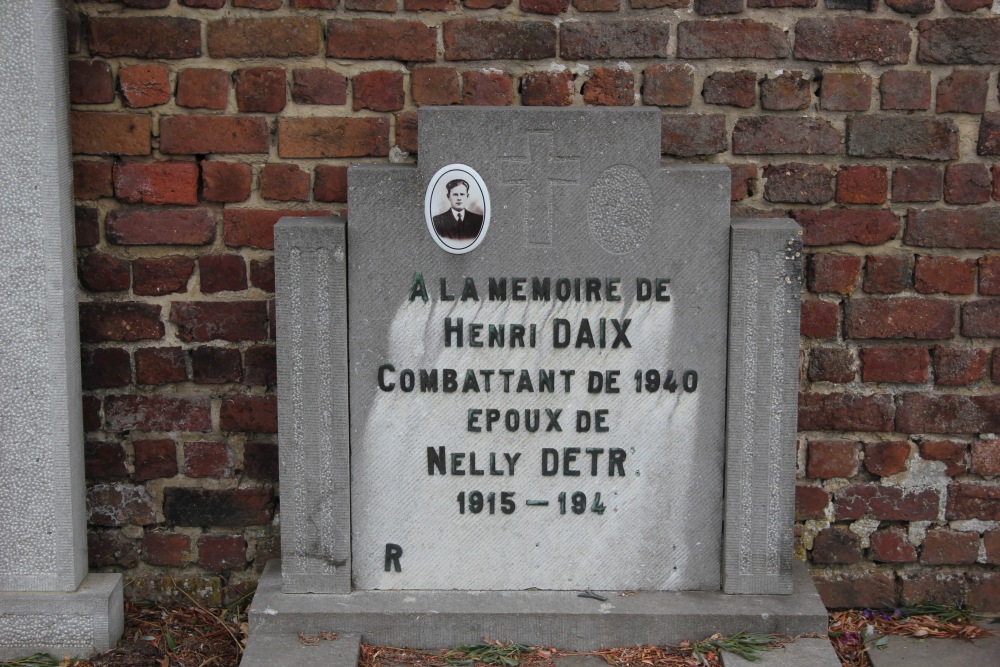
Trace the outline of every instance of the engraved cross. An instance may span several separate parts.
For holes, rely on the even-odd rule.
[[[553,156],[553,131],[528,131],[528,157],[501,157],[500,172],[501,183],[520,186],[525,191],[526,219],[526,240],[528,245],[551,245],[553,225],[553,184],[579,182],[580,157],[576,156]]]

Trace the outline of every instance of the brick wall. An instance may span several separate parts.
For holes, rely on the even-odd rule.
[[[792,215],[804,228],[809,257],[803,307],[797,539],[799,555],[812,561],[824,599],[833,607],[932,600],[1000,610],[1000,166],[1000,103],[997,86],[1000,22],[983,0],[777,0],[82,0],[68,2],[92,567],[129,572],[132,597],[159,597],[169,576],[210,602],[236,596],[278,552],[272,229],[280,215],[342,212],[350,161],[414,160],[419,105],[652,105],[663,109],[662,153],[666,160],[730,164],[736,215]]]

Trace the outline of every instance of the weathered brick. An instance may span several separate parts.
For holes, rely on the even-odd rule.
[[[891,116],[857,115],[847,117],[847,152],[850,156],[873,158],[891,158],[939,160],[953,160],[958,158],[958,130],[950,119],[921,118],[916,116]]]
[[[857,484],[839,489],[834,493],[834,502],[835,516],[837,520],[854,520],[862,518],[870,518],[888,521],[906,520],[911,521],[936,519],[940,502],[940,493],[934,489],[908,491],[899,487],[885,486],[878,484]]]
[[[283,0],[232,0],[232,7],[242,7],[270,11],[276,10],[281,7]]]
[[[992,0],[945,0],[945,4],[951,9],[958,12],[969,13],[984,8],[988,8],[992,6]]]
[[[242,202],[248,199],[250,194],[252,171],[248,164],[213,161],[201,162],[202,184],[202,196],[204,200],[213,202],[230,203]]]
[[[870,536],[871,558],[877,562],[902,563],[916,562],[917,556],[916,548],[908,542],[906,534],[902,528],[893,526],[886,529],[877,530]]]
[[[963,386],[977,382],[985,376],[987,363],[987,351],[979,348],[955,348],[938,346],[934,352],[935,380],[936,384],[946,386]]]
[[[705,78],[703,84],[702,95],[705,102],[709,104],[727,105],[745,108],[753,107],[756,103],[757,74],[749,70],[740,70],[733,72],[714,72]]]
[[[513,22],[501,20],[454,19],[444,22],[443,29],[444,57],[447,61],[470,60],[498,60],[503,59],[534,60],[554,57],[556,48],[556,25],[547,21],[525,21]]]
[[[570,106],[573,101],[574,92],[573,81],[573,74],[568,71],[560,72],[528,72],[521,78],[521,103],[525,106]]]
[[[815,584],[825,606],[831,609],[858,608],[877,608],[894,605],[896,601],[895,577],[892,571],[870,570],[855,571],[835,570],[821,570],[814,579]]]
[[[635,20],[617,20],[613,22],[584,21],[561,23],[560,28],[560,55],[563,59],[578,60],[620,58],[664,58],[668,56],[668,47],[670,26],[667,22]]]
[[[73,166],[74,196],[78,199],[86,199],[90,200],[113,196],[112,173],[112,163],[106,160],[75,160]]]
[[[818,563],[839,563],[843,564],[860,562],[862,558],[859,536],[853,533],[848,529],[843,527],[831,527],[821,530],[815,537],[812,552],[812,561]]]
[[[115,483],[94,485],[87,489],[86,498],[88,514],[88,523],[94,526],[120,527],[129,525],[140,526],[155,523],[155,511],[148,493],[144,487]]]
[[[765,182],[764,197],[769,202],[820,204],[830,201],[834,197],[833,174],[826,165],[806,163],[785,163],[787,164],[768,165],[764,171]]]
[[[799,431],[831,430],[850,431],[893,431],[893,418],[896,411],[892,396],[882,394],[872,395],[864,395],[840,392],[828,393],[816,393],[802,392],[799,397]]]
[[[97,532],[89,531],[87,537],[87,549],[89,564],[93,567],[101,567],[118,566],[128,568],[137,566],[139,551],[136,541],[125,537],[121,531],[114,530]]]
[[[741,13],[744,8],[744,0],[695,0],[694,4],[695,12],[701,15],[716,15]]]
[[[170,162],[136,163],[121,162],[114,166],[114,186],[116,199],[128,203],[145,203],[158,205],[171,204],[182,204],[195,205],[198,201],[198,184],[199,168],[196,162]]]
[[[966,602],[970,608],[983,611],[1000,609],[1000,578],[995,571],[986,571],[982,572],[969,572],[966,577],[968,588]]]
[[[132,57],[152,59],[173,59],[197,57],[201,55],[201,22],[195,19],[159,16],[129,17],[125,18],[90,16],[88,20],[88,44],[91,54],[115,57]]]
[[[250,479],[267,482],[273,482],[278,480],[278,455],[277,444],[262,442],[247,442],[244,448],[244,472]]]
[[[81,31],[82,27],[79,13],[74,11],[72,7],[67,7],[66,18],[66,33],[67,49],[68,53],[73,54],[79,53],[81,44]]]
[[[1000,337],[1000,299],[991,299],[963,303],[962,308],[962,321],[961,328],[962,334],[968,337]]]
[[[446,105],[459,104],[462,100],[460,75],[456,69],[448,67],[421,67],[411,70],[411,95],[416,105]]]
[[[843,204],[883,204],[887,201],[888,179],[886,168],[882,166],[844,166],[838,171],[836,189],[836,202]]]
[[[284,69],[280,67],[255,67],[238,69],[235,74],[235,89],[237,105],[240,112],[247,113],[255,112],[276,113],[284,109],[286,104],[286,77]]]
[[[933,166],[903,166],[894,169],[892,180],[892,200],[897,203],[935,201],[939,200],[942,195],[942,174],[940,168]]]
[[[808,18],[797,21],[795,28],[795,40],[794,55],[796,59],[826,62],[852,62],[871,61],[881,65],[903,64],[908,61],[911,43],[908,24],[898,20],[844,17],[840,18]]]
[[[403,108],[405,101],[405,96],[403,82],[403,73],[396,71],[371,71],[357,74],[352,78],[353,100],[353,110],[369,109],[375,111],[397,111]]]
[[[133,108],[144,108],[167,103],[171,97],[171,89],[168,69],[161,65],[137,65],[133,66],[124,66],[119,69],[119,86],[126,105]]]
[[[579,12],[612,12],[619,11],[621,4],[621,0],[573,0],[573,5]]]
[[[950,248],[1000,248],[1000,209],[979,208],[959,211],[938,209],[930,210],[909,210],[904,237],[904,242],[909,245],[923,247]]]
[[[221,571],[233,569],[242,569],[246,563],[246,540],[241,536],[215,535],[205,534],[198,538],[198,564],[210,570]]]
[[[99,292],[106,292],[128,290],[130,283],[129,262],[102,252],[92,252],[78,260],[78,275],[83,286],[92,291]]]
[[[511,4],[512,0],[462,0],[462,4],[469,9],[490,9],[492,8],[501,9],[505,8]]]
[[[230,478],[234,476],[232,453],[225,442],[208,441],[204,442],[188,442],[184,444],[184,475],[191,478]],[[233,350],[239,357],[238,351]]]
[[[247,278],[245,261],[241,255],[206,255],[198,258],[201,292],[207,294],[225,291],[241,291],[247,289]]]
[[[936,293],[955,294],[970,294],[974,291],[975,279],[975,260],[965,260],[944,256],[918,256],[916,260],[915,275],[915,288],[917,292],[928,294]]]
[[[946,113],[950,112],[982,114],[985,110],[989,72],[985,70],[955,70],[949,76],[942,79],[937,86],[936,113]]]
[[[992,192],[992,179],[990,171],[986,165],[973,163],[965,164],[950,164],[945,168],[944,198],[947,203],[960,205],[985,203],[990,200]]]
[[[227,246],[240,247],[245,246],[269,249],[273,249],[274,238],[273,227],[282,216],[305,216],[326,215],[329,211],[319,210],[271,210],[249,209],[225,209],[224,214],[224,240]]]
[[[928,531],[925,537],[920,559],[922,563],[935,565],[954,564],[968,564],[975,563],[978,555],[979,545],[979,535],[975,533],[968,533],[938,528]]]
[[[985,295],[1000,295],[1000,255],[988,255],[978,259],[979,271],[979,293]]]
[[[463,104],[477,106],[507,106],[511,104],[513,97],[513,82],[510,76],[501,72],[473,71],[462,72],[463,90]]]
[[[344,7],[349,10],[361,11],[384,12],[391,13],[396,11],[397,4],[395,0],[344,0]]]
[[[957,482],[948,485],[948,500],[946,514],[948,520],[974,519],[989,520],[1000,520],[1000,484],[985,482]]]
[[[851,382],[855,379],[854,360],[851,350],[835,347],[813,348],[809,353],[809,363],[807,375],[810,382],[817,382],[846,383]]]
[[[257,18],[225,19],[208,22],[207,41],[209,55],[213,58],[281,58],[318,55],[321,46],[320,25],[318,19],[302,17],[284,17],[280,18]]]
[[[993,181],[992,198],[997,201],[1000,201],[1000,165],[994,165],[990,167]]]
[[[274,262],[273,257],[263,260],[251,260],[250,265],[250,280],[252,285],[264,291],[271,293],[275,292],[274,283]]]
[[[163,510],[166,520],[180,526],[225,526],[230,527],[264,525],[271,522],[274,512],[274,502],[273,491],[269,488],[208,489],[167,487],[164,491],[164,505]]]
[[[187,285],[194,269],[194,261],[190,258],[179,256],[169,256],[158,258],[137,258],[133,263],[133,290],[136,295],[145,296],[158,296],[171,293],[183,293],[187,291]]]
[[[224,110],[227,106],[228,102],[230,79],[230,73],[224,70],[208,68],[191,68],[179,72],[177,79],[176,101],[179,106],[191,108],[201,108],[215,110]]]
[[[109,242],[118,245],[206,245],[213,241],[215,234],[215,219],[210,210],[202,209],[172,209],[154,210],[132,209],[115,209],[109,213],[106,219],[106,234]]]
[[[1000,395],[985,395],[975,396],[956,394],[935,394],[907,393],[899,397],[896,430],[902,433],[976,433],[983,432],[992,433],[1000,430]]]
[[[893,338],[948,339],[954,337],[955,303],[929,298],[902,297],[886,299],[855,299],[847,304],[846,319],[847,337],[859,339],[889,339]]]
[[[135,480],[139,482],[153,479],[174,477],[178,471],[176,455],[176,446],[173,440],[169,439],[150,439],[133,441],[133,447],[135,455]]]
[[[886,5],[898,13],[908,14],[912,16],[932,12],[935,5],[935,0],[886,0]]]
[[[292,70],[292,100],[299,104],[326,105],[341,105],[346,103],[347,83],[347,78],[338,72],[322,68],[305,68]]]
[[[980,122],[980,127],[977,145],[977,153],[981,155],[1000,155],[1000,113],[996,112],[990,112],[982,115]]]
[[[971,457],[970,470],[972,473],[986,476],[1000,475],[1000,440],[994,439],[973,442],[971,448]]]
[[[964,604],[967,588],[965,577],[962,573],[941,573],[930,570],[912,570],[901,573],[900,578],[902,584],[900,600],[904,605],[911,606],[929,604],[960,606]]]
[[[861,376],[863,382],[916,383],[922,383],[929,380],[930,355],[927,348],[914,346],[894,346],[890,347],[867,347],[859,349],[862,371]]]
[[[201,342],[213,340],[224,340],[234,342],[244,340],[267,340],[268,320],[267,303],[263,301],[234,301],[232,302],[175,302],[171,303],[170,322],[177,326],[177,335],[180,340]]]
[[[458,5],[458,0],[404,0],[403,6],[405,11],[452,11],[456,9]]]
[[[761,105],[763,109],[780,111],[795,110],[800,110],[808,108],[812,100],[811,88],[812,82],[805,72],[782,70],[780,74],[769,78],[765,78],[761,83]]]
[[[417,21],[366,19],[350,21],[337,19],[327,22],[327,57],[367,60],[393,60],[411,62],[433,62],[436,58],[436,29]]]
[[[126,478],[129,474],[127,463],[128,456],[120,443],[88,440],[84,444],[84,457],[85,473],[87,478]]]
[[[865,469],[871,473],[883,477],[893,475],[906,470],[906,463],[911,451],[911,444],[907,441],[882,441],[865,444],[864,461]]]
[[[731,175],[731,191],[730,195],[731,201],[740,201],[755,194],[758,174],[756,165],[748,164],[729,164]]]
[[[277,373],[276,368],[276,352],[274,346],[260,345],[248,347],[244,356],[244,383],[253,386],[264,386],[270,388],[276,386]]]
[[[183,350],[179,347],[153,347],[136,349],[135,354],[136,380],[137,384],[158,385],[183,382],[187,379],[184,354]]]
[[[770,8],[809,8],[817,6],[817,0],[746,0],[746,6],[749,8],[765,9]]]
[[[262,117],[247,116],[239,117],[213,116],[173,116],[160,118],[160,150],[167,154],[257,153],[267,153],[270,148],[270,134],[267,120]]]
[[[278,118],[278,155],[284,158],[313,158],[387,156],[389,149],[389,121],[385,118],[358,117],[354,118],[326,117],[308,118]]]
[[[101,60],[88,61],[84,60],[70,60],[68,65],[70,102],[74,104],[106,104],[114,101],[115,96],[113,79],[110,67],[105,61]]]
[[[120,387],[130,385],[132,378],[130,356],[127,350],[116,348],[101,348],[92,350],[83,350],[81,354],[81,365],[82,385],[85,390]]]
[[[72,151],[76,154],[117,155],[148,155],[151,151],[151,135],[150,115],[138,113],[116,113],[71,111]]]
[[[154,531],[148,531],[143,535],[142,546],[143,561],[151,565],[163,566],[182,567],[188,564],[191,559],[190,548],[191,544],[190,537],[184,534]]]
[[[921,110],[930,108],[931,94],[931,83],[930,72],[924,71],[913,71],[891,70],[882,74],[880,81],[881,107],[884,110]]]
[[[283,201],[308,201],[310,190],[310,178],[308,173],[295,164],[289,163],[272,163],[264,166],[260,175],[260,196],[265,199]]]
[[[854,476],[859,471],[859,463],[858,458],[859,446],[858,442],[843,440],[810,440],[808,446],[808,458],[806,470],[807,476],[814,479],[848,478]]]
[[[677,58],[683,59],[728,58],[780,59],[788,57],[791,53],[788,38],[779,26],[745,19],[728,19],[716,21],[683,21],[678,24]]]
[[[80,303],[79,312],[81,341],[88,343],[107,341],[131,341],[162,338],[164,331],[163,324],[160,320],[161,306],[131,302],[89,303]]]
[[[820,95],[821,107],[826,110],[837,111],[868,111],[871,105],[872,93],[872,78],[864,74],[830,72],[824,74],[821,82]]]
[[[814,254],[809,257],[809,266],[807,276],[809,290],[816,293],[832,292],[842,294],[848,294],[853,291],[860,275],[861,263],[861,258],[853,255],[825,254]]]
[[[129,7],[145,9],[161,9],[166,7],[170,4],[170,0],[122,0],[122,2],[125,7]]]
[[[395,133],[394,133],[396,145],[403,150],[412,153],[416,153],[418,149],[418,114],[414,112],[396,113],[395,122]]]
[[[590,78],[582,87],[584,102],[589,105],[614,106],[630,106],[635,103],[634,86],[634,76],[632,71],[619,68],[595,68]]]
[[[993,350],[990,375],[991,373],[991,381],[996,385],[1000,385],[1000,348],[994,348]]]
[[[851,10],[860,11],[867,11],[871,12],[876,10],[878,6],[878,0],[825,0],[824,3],[827,9]]]
[[[82,396],[82,405],[83,427],[86,432],[96,431],[102,429],[102,418],[101,414],[102,404],[101,399],[97,397],[88,395]]]
[[[836,338],[840,330],[840,312],[839,305],[834,302],[813,299],[802,302],[800,310],[800,335],[815,339],[823,339]]]
[[[796,520],[801,521],[811,519],[821,519],[825,516],[825,512],[830,500],[829,494],[820,487],[798,484],[795,489]]]
[[[692,103],[694,80],[694,69],[688,64],[656,64],[646,67],[643,72],[642,96],[644,104],[671,107],[679,107],[688,106]]]
[[[107,430],[116,431],[207,431],[211,429],[211,401],[207,398],[187,398],[164,395],[114,395],[105,397],[105,418]]]
[[[230,397],[223,400],[220,412],[220,428],[224,431],[267,433],[277,433],[277,405],[276,396],[272,395],[265,396],[246,396]]]
[[[1000,564],[1000,530],[993,530],[984,534],[983,539],[987,556],[986,562],[993,565]]]
[[[1000,21],[994,19],[954,18],[932,20],[922,20],[917,25],[919,36],[917,55],[917,61],[923,63],[956,64],[1000,64]]]
[[[316,201],[327,202],[347,202],[347,168],[343,166],[317,165],[314,172],[315,180],[313,188],[313,196]]]
[[[178,0],[179,4],[185,6],[190,7],[212,9],[219,9],[225,6],[225,0]]]
[[[522,12],[546,15],[557,15],[566,11],[569,6],[569,0],[519,0],[519,7]]]
[[[856,243],[862,245],[879,245],[895,237],[900,229],[900,220],[889,210],[826,209],[826,210],[801,209],[794,212],[794,218],[804,229],[803,242],[809,246],[836,245],[848,243]]]
[[[764,155],[787,154],[837,154],[841,148],[841,137],[838,131],[825,119],[782,116],[762,116],[738,119],[733,132],[733,154],[760,154]]]
[[[886,294],[897,293],[909,288],[913,283],[913,255],[907,254],[905,255],[867,255],[865,265],[865,273],[862,287],[865,292]]]
[[[724,153],[727,149],[726,116],[711,114],[664,114],[662,119],[661,142],[661,153],[677,157],[691,157]]]

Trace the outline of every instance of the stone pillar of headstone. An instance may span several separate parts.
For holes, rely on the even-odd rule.
[[[60,0],[4,0],[0,6],[0,154],[4,158],[0,173],[0,289],[0,660],[38,652],[85,654],[112,646],[121,634],[123,619],[121,574],[87,574],[87,560],[78,315],[73,250],[73,213],[64,6]]]
[[[726,594],[792,594],[792,569],[798,374],[799,305],[802,273],[801,230],[792,220],[763,220],[733,220],[731,242],[728,397],[725,493],[726,501],[723,588]]]

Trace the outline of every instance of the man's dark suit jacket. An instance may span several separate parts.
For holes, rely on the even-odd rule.
[[[484,220],[483,216],[467,210],[463,214],[463,220],[460,226],[456,220],[450,209],[434,217],[432,220],[439,237],[456,240],[467,240],[476,238],[482,229]]]

